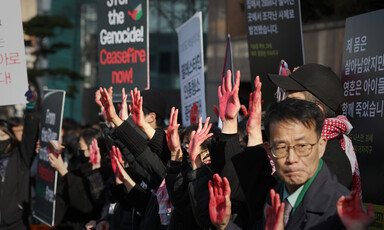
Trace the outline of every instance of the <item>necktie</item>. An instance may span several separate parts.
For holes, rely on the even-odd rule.
[[[286,198],[284,201],[285,205],[284,214],[283,218],[284,226],[286,226],[288,222],[290,214],[291,210],[292,212],[292,207],[288,200]]]

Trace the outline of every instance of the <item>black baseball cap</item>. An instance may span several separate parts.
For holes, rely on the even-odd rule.
[[[164,96],[159,90],[151,89],[146,89],[148,90],[141,91],[141,95],[143,98],[143,107],[145,107],[152,112],[156,113],[159,117],[163,119],[165,118],[166,110],[166,100]]]
[[[269,79],[277,86],[285,90],[290,91],[308,91],[316,97],[322,102],[329,107],[334,111],[337,111],[338,107],[344,100],[343,90],[342,85],[338,76],[328,67],[318,64],[313,63],[305,64],[295,71],[288,76],[282,76],[274,74],[268,74]]]

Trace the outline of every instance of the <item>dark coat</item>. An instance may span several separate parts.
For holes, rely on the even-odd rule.
[[[342,148],[340,144],[339,139],[335,138],[337,139],[328,140],[325,152],[322,158],[329,168],[336,176],[340,184],[344,185],[346,188],[351,189],[352,183],[352,171],[350,163],[348,158],[346,154]]]
[[[4,179],[0,177],[0,229],[4,230],[11,229],[27,229],[28,224],[27,222],[27,218],[29,214],[30,200],[30,169],[35,153],[35,147],[38,135],[38,129],[39,121],[33,110],[27,109],[24,126],[22,141],[19,146],[13,149],[9,158]]]
[[[313,230],[318,229],[345,229],[339,217],[338,217],[336,205],[339,198],[343,195],[349,194],[349,190],[342,185],[337,181],[336,176],[330,171],[325,162],[307,191],[302,201],[297,208],[295,212],[291,215],[285,228],[286,230],[293,229],[309,229]],[[253,229],[264,229],[265,221],[263,220],[262,222],[254,225]],[[232,223],[231,222],[226,229],[230,230],[241,229]],[[275,187],[275,191],[280,191],[282,183],[280,183]],[[268,195],[267,200],[267,204],[270,205],[270,198]]]

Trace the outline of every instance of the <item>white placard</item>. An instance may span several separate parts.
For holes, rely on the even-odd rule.
[[[180,77],[180,85],[182,114],[183,126],[190,126],[190,111],[194,103],[197,102],[199,113],[199,117],[203,117],[204,122],[206,117],[204,70],[204,61],[202,31],[202,16],[201,12],[198,12],[182,25],[176,29],[178,36],[179,57]]]
[[[9,105],[22,103],[26,103],[26,98],[24,95],[28,89],[28,82],[26,65],[24,41],[22,24],[20,2],[19,0],[2,0],[0,3],[0,105]]]

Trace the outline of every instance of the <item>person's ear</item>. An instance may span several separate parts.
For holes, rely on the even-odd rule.
[[[271,143],[267,142],[262,143],[264,144],[264,148],[270,157],[272,157],[270,150],[270,144]]]
[[[315,102],[318,107],[319,107],[323,114],[325,114],[325,110],[324,106],[321,102],[317,101]]]
[[[148,123],[152,123],[156,121],[156,113],[152,112],[150,112],[147,116],[147,121]]]
[[[326,147],[327,143],[327,139],[324,137],[320,137],[318,144],[318,149],[319,159],[322,158],[322,157],[324,154]]]

